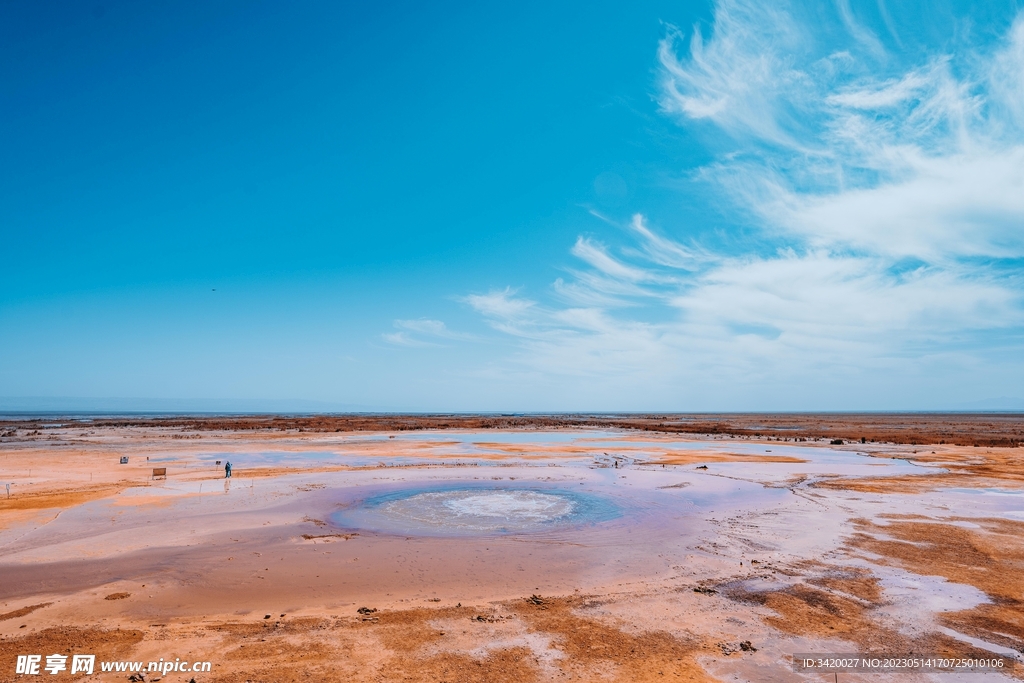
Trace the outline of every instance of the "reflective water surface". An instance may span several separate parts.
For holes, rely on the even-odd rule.
[[[533,488],[501,488],[472,486],[437,490],[425,490],[421,487],[413,487],[370,497],[333,514],[330,518],[334,524],[343,527],[404,534],[433,535],[519,534],[561,530],[574,525],[592,524],[616,518],[621,514],[617,505],[605,497],[553,488],[544,490]]]

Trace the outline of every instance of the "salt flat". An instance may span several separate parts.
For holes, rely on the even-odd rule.
[[[196,681],[385,680],[821,680],[822,675],[793,671],[792,654],[808,652],[999,654],[1019,659],[1024,648],[1024,473],[1019,448],[789,439],[784,436],[689,435],[593,426],[395,431],[311,431],[167,426],[158,422],[117,426],[78,422],[9,430],[0,445],[0,477],[12,490],[0,503],[0,680],[13,680],[17,654],[90,647],[101,657],[142,660],[180,657],[214,662]],[[994,680],[1021,675],[1016,673],[901,674],[905,680]],[[878,674],[843,673],[843,680],[873,680]],[[153,479],[153,467],[166,467],[167,479]],[[170,673],[165,680],[189,680],[194,674]],[[233,478],[224,478],[223,463],[234,464]]]

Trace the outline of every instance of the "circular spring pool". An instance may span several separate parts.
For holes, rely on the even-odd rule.
[[[563,528],[567,526],[604,521],[618,516],[618,509],[613,503],[601,497],[555,489],[548,490],[503,488],[460,488],[440,490],[408,490],[374,496],[332,515],[332,521],[338,526],[405,534],[458,535],[526,533]]]

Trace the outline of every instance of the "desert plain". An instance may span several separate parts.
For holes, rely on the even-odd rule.
[[[169,682],[412,681],[998,681],[1024,678],[1024,415],[838,415],[567,416],[13,417],[0,420],[0,680],[164,680]],[[793,665],[798,652],[1003,658],[1001,671],[809,672]],[[133,674],[118,672],[17,674],[18,655],[94,653],[98,661],[208,661],[211,671]]]

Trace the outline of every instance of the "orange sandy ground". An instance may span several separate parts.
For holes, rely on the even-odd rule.
[[[850,510],[832,553],[803,555],[794,542],[781,561],[752,541],[772,527],[772,510],[731,520],[712,520],[719,535],[708,537],[687,556],[687,570],[661,577],[532,597],[530,587],[513,596],[502,572],[471,597],[460,598],[442,574],[456,571],[442,559],[432,570],[446,594],[428,598],[409,594],[389,600],[368,593],[374,604],[341,603],[322,587],[304,593],[307,574],[277,576],[272,589],[229,590],[228,584],[192,589],[189,582],[145,584],[115,576],[72,591],[58,586],[30,595],[3,577],[13,566],[0,563],[0,681],[29,680],[13,673],[17,654],[90,652],[102,659],[194,658],[214,662],[212,674],[168,674],[167,681],[468,681],[825,680],[823,676],[793,673],[788,656],[795,651],[989,653],[949,634],[949,630],[1024,653],[1024,523],[1010,519],[915,514],[903,504],[885,507],[886,495],[904,500],[951,487],[1024,488],[1023,450],[944,446],[876,448],[875,455],[945,464],[946,472],[866,478],[827,477],[796,493],[830,504],[839,495]],[[5,439],[0,445],[0,479],[17,482],[11,499],[0,497],[0,531],[44,527],[63,512],[92,501],[112,500],[128,488],[152,485],[146,454],[184,457],[198,450],[303,450],[332,447],[340,437],[328,434],[195,432],[148,427],[70,428]],[[978,589],[989,601],[966,610],[940,612],[918,629],[901,627],[885,609],[892,601],[877,576],[887,567]],[[721,450],[644,449],[639,461],[684,466],[721,462],[800,463],[797,457],[736,456],[724,441]],[[540,442],[533,445],[486,443],[493,459],[515,457],[518,461],[592,457],[602,449]],[[444,456],[444,438],[434,443],[368,445],[367,452],[404,449],[411,468],[458,460],[459,455]],[[334,548],[355,548],[365,537],[332,533],[320,519],[309,519],[300,542]],[[259,572],[269,561],[253,553],[230,558],[235,570],[211,581],[233,581]],[[172,479],[221,485],[219,470],[170,466]],[[277,466],[247,470],[239,481],[272,485],[297,468]],[[855,509],[858,494],[882,496],[869,515]],[[276,590],[295,608],[264,614]],[[166,506],[162,498],[139,496],[124,505]],[[311,465],[300,469],[306,474],[341,471],[345,467]],[[842,680],[880,680],[876,675],[840,674]],[[126,674],[104,674],[82,680],[124,680]],[[784,586],[751,582],[758,577],[787,580]],[[131,454],[130,465],[117,465],[120,454]],[[628,454],[628,434],[618,452]],[[900,680],[928,680],[909,673]],[[663,437],[644,433],[646,443]],[[360,615],[362,605],[377,610]]]

